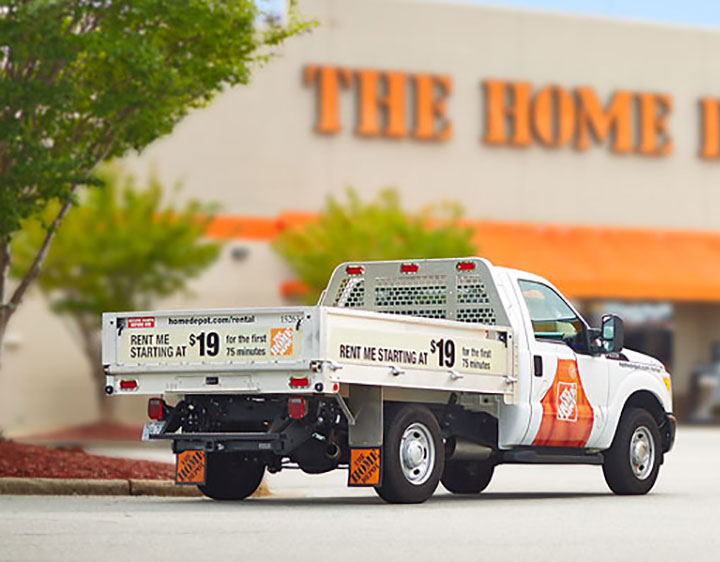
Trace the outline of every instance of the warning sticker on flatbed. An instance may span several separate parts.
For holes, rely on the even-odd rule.
[[[360,487],[367,486],[376,486],[381,484],[381,448],[352,448],[350,452],[350,462],[348,482],[348,486]]]
[[[199,450],[189,450],[178,453],[176,459],[176,474],[175,478],[176,484],[196,485],[205,483],[206,463],[205,451]]]

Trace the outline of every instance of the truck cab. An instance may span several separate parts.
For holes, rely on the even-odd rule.
[[[603,317],[601,326],[591,327],[551,282],[530,273],[494,266],[487,259],[471,258],[344,263],[337,267],[317,307],[254,308],[208,311],[152,311],[103,315],[103,359],[109,395],[150,394],[146,439],[170,441],[178,457],[176,482],[196,486],[213,499],[244,499],[257,488],[266,470],[276,472],[293,465],[310,474],[345,468],[350,486],[370,486],[389,503],[425,502],[441,482],[453,494],[477,494],[487,487],[498,464],[592,464],[601,466],[608,486],[617,494],[645,494],[653,487],[665,455],[672,447],[675,435],[670,376],[659,361],[623,347],[623,321],[613,314]]]
[[[653,414],[661,426],[665,426],[665,414],[672,412],[671,379],[661,362],[653,358],[623,347],[623,326],[621,318],[611,315],[604,317],[601,328],[592,328],[564,296],[546,279],[526,272],[497,267],[495,271],[498,287],[517,334],[519,370],[529,375],[520,378],[518,404],[504,407],[508,411],[501,416],[500,431],[500,446],[577,447],[602,450],[610,448],[624,405],[638,403]]]

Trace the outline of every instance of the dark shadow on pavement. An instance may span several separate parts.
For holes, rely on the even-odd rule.
[[[173,500],[163,500],[162,505],[166,507],[170,504],[174,504],[186,506],[197,505],[201,502],[205,505],[210,506],[240,508],[244,507],[251,508],[260,506],[284,508],[291,507],[301,507],[354,506],[385,505],[384,501],[377,496],[327,497],[291,497],[278,495],[267,497],[235,502],[214,501],[206,498],[193,498]],[[605,498],[614,498],[613,493],[583,492],[489,492],[476,495],[453,495],[445,493],[438,493],[428,500],[427,504],[465,504],[469,502],[484,503],[491,502],[520,500],[524,501],[535,500]]]

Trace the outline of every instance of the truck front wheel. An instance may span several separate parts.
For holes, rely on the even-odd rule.
[[[206,470],[206,483],[197,487],[206,496],[216,500],[241,500],[246,498],[256,491],[262,481],[266,465],[248,460],[237,454],[231,453],[207,453]]]
[[[488,461],[446,461],[444,470],[441,481],[444,487],[453,494],[477,494],[483,491],[489,484],[494,472],[495,464]]]
[[[632,408],[624,412],[620,420],[612,445],[604,454],[603,472],[608,485],[615,494],[624,495],[638,495],[648,493],[653,486],[657,478],[662,458],[661,441],[657,424],[652,415],[645,410],[636,408]]]
[[[389,406],[385,412],[385,425],[382,461],[383,476],[382,485],[374,489],[380,497],[389,503],[419,503],[425,501],[433,494],[439,483],[443,471],[444,461],[444,450],[440,427],[434,415],[424,406],[411,405]]]

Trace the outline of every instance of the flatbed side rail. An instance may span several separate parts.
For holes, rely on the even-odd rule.
[[[390,315],[370,311],[325,307],[321,308],[321,337],[320,348],[322,356],[336,366],[326,374],[331,382],[418,389],[483,393],[503,396],[506,403],[515,403],[517,398],[517,365],[513,331],[510,327],[462,323],[446,320]]]

